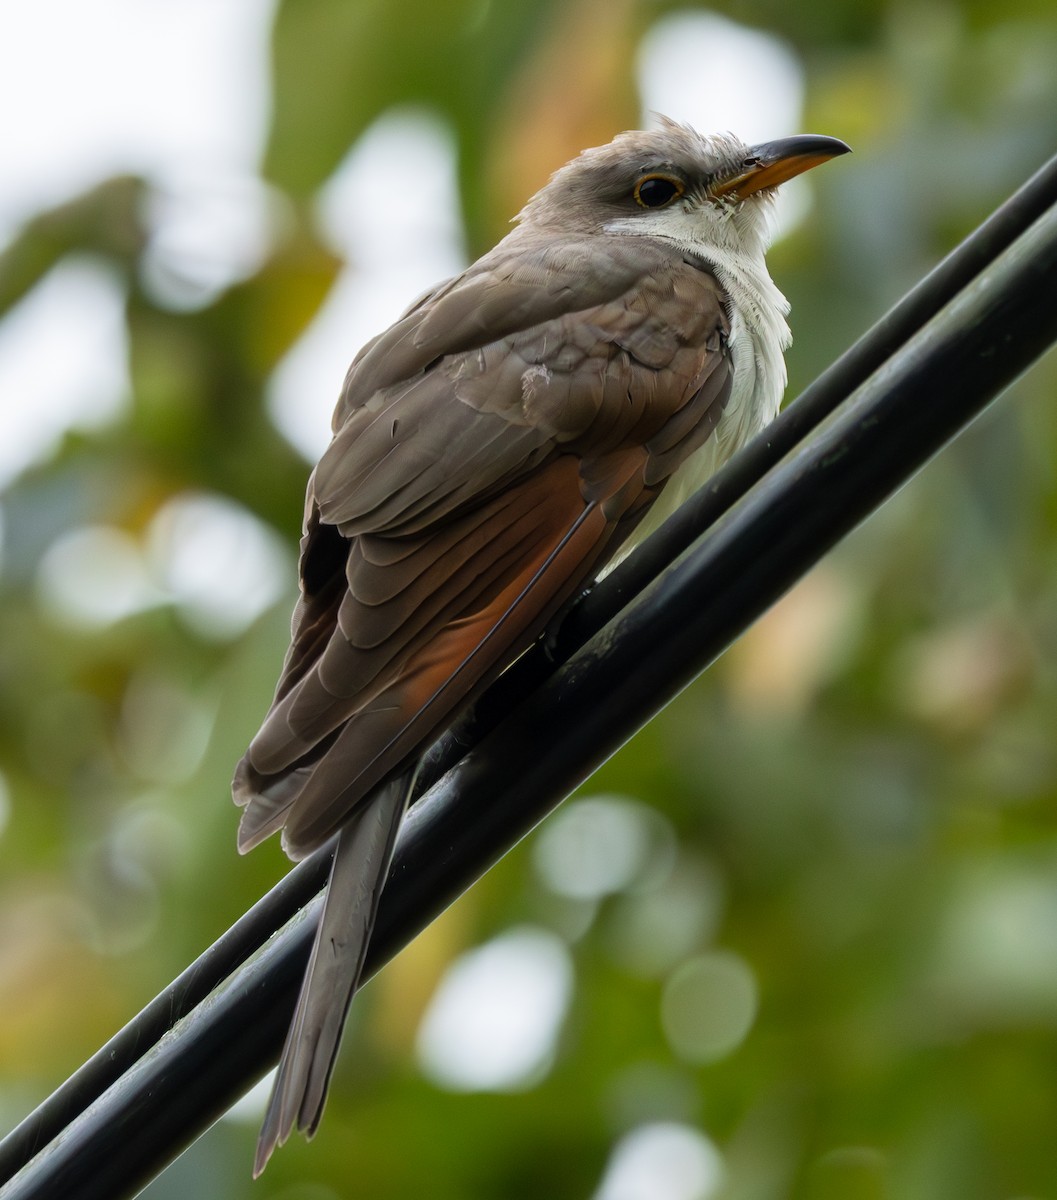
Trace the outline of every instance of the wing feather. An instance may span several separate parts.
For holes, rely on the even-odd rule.
[[[435,290],[360,355],[350,369],[335,418],[336,435],[310,480],[301,563],[303,596],[295,612],[292,642],[271,710],[236,773],[234,796],[245,808],[239,837],[243,850],[283,826],[285,846],[300,858],[338,829],[375,785],[404,767],[478,690],[536,637],[555,611],[609,559],[676,468],[706,440],[724,408],[731,379],[724,297],[712,276],[660,241],[594,238],[555,244],[529,254],[502,246],[458,279]]]

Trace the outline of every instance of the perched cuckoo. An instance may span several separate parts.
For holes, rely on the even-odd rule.
[[[348,371],[333,420],[333,438],[309,480],[292,640],[270,710],[235,773],[233,798],[243,807],[238,846],[244,853],[279,829],[286,853],[299,860],[339,834],[323,912],[259,1141],[256,1173],[296,1126],[311,1136],[319,1122],[345,1018],[360,975],[378,904],[419,758],[456,715],[541,634],[553,616],[611,560],[664,492],[664,504],[696,485],[776,414],[785,385],[786,302],[770,278],[764,261],[774,189],[788,179],[849,149],[831,137],[799,136],[750,147],[730,135],[706,136],[666,120],[657,130],[628,132],[564,165],[526,205],[509,235],[464,272],[434,288],[358,354]]]

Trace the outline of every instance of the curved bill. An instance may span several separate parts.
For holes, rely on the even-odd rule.
[[[736,174],[713,183],[710,190],[714,196],[742,199],[763,189],[774,187],[830,159],[850,152],[851,148],[840,139],[819,135],[798,135],[765,143],[751,148]]]

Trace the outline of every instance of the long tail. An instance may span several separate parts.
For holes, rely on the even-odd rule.
[[[295,1125],[310,1138],[319,1124],[348,1009],[359,982],[382,891],[393,854],[397,833],[414,784],[415,768],[382,785],[363,810],[340,833],[316,937],[258,1141],[253,1177],[259,1177],[275,1148],[285,1142]]]

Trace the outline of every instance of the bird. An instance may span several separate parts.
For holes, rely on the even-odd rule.
[[[318,1129],[349,1005],[356,990],[398,833],[424,751],[630,543],[645,520],[690,491],[776,415],[786,386],[787,304],[765,266],[775,191],[785,181],[850,149],[837,138],[803,134],[754,145],[662,118],[656,128],[627,131],[563,165],[522,209],[509,233],[465,271],[431,289],[353,359],[336,405],[330,442],[308,481],[291,640],[270,709],[234,773],[233,798],[242,809],[237,846],[243,854],[280,829],[286,855],[298,861],[337,837],[322,915],[258,1141],[255,1177],[295,1127],[310,1138]]]

